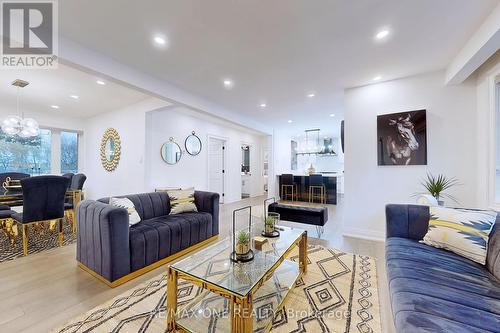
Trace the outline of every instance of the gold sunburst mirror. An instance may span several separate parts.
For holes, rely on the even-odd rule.
[[[121,147],[120,137],[117,131],[113,128],[108,128],[105,132],[101,140],[100,153],[101,162],[103,166],[106,171],[110,172],[114,171],[117,167],[120,159]]]

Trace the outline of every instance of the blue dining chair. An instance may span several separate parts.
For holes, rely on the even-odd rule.
[[[64,204],[69,181],[66,177],[49,175],[50,176],[39,176],[22,179],[21,183],[23,194],[23,213],[12,213],[12,218],[22,227],[23,247],[23,254],[26,256],[28,252],[27,226],[31,224],[58,221],[58,231],[59,245],[63,246],[63,240],[62,229],[64,217]]]
[[[66,199],[65,206],[65,215],[68,220],[72,226],[73,233],[76,233],[76,222],[75,218],[74,209],[75,209],[73,199]],[[80,173],[78,174],[74,174],[71,179],[71,183],[68,190],[75,191],[81,191],[87,178],[85,174]]]

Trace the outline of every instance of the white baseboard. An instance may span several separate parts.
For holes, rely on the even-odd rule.
[[[356,228],[344,228],[343,231],[342,235],[345,237],[357,238],[367,240],[381,242],[385,242],[385,233],[380,231],[376,231]]]

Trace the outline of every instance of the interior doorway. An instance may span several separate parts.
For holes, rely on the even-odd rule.
[[[250,198],[252,191],[252,174],[250,166],[251,150],[251,146],[247,144],[242,144],[241,147],[241,199]]]
[[[221,138],[213,137],[209,137],[208,140],[209,144],[208,145],[208,187],[210,192],[214,192],[219,193],[220,197],[220,203],[224,203],[225,193],[225,160],[226,140]]]

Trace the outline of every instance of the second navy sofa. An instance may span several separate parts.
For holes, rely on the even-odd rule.
[[[131,199],[142,221],[129,227],[128,210],[107,204],[110,198],[101,199],[97,201],[89,200],[82,201],[77,208],[77,224],[78,228],[77,249],[77,259],[81,267],[113,287],[127,281],[139,272],[143,273],[156,267],[166,262],[176,254],[183,254],[195,245],[202,244],[215,239],[219,232],[219,197],[218,193],[195,191],[195,205],[199,211],[170,215],[170,201],[167,192],[157,192],[119,196]]]
[[[429,332],[438,333],[449,333],[500,332],[500,218],[497,217],[496,223],[489,237],[486,265],[484,266],[451,252],[420,243],[427,232],[430,216],[429,207],[416,205],[393,205],[386,205],[387,238],[386,243],[386,266],[394,321],[397,331],[403,333]]]

